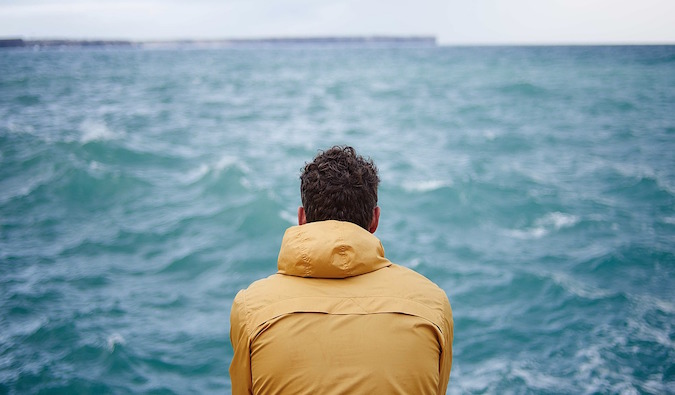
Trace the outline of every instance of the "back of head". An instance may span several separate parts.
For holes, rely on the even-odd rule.
[[[377,169],[372,161],[356,154],[354,148],[348,147],[335,146],[327,150],[319,153],[312,162],[307,163],[301,176],[301,197],[307,221],[311,222],[327,220],[336,220],[352,222],[368,230],[373,216],[373,211],[377,204],[377,191],[379,180]]]

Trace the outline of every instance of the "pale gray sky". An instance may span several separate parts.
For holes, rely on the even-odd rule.
[[[435,35],[441,44],[509,44],[652,43],[675,43],[675,0],[409,0],[349,0],[343,1],[323,0],[122,0],[0,0],[0,37],[146,40],[150,39],[295,37],[337,35]]]

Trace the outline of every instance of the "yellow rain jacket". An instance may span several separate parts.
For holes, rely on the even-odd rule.
[[[334,221],[322,221],[289,228],[285,233],[279,255],[277,274],[255,282],[236,296],[232,308],[230,337],[234,351],[230,372],[233,394],[445,394],[452,364],[453,322],[451,308],[445,292],[420,274],[386,260],[381,242],[374,235],[353,223]]]

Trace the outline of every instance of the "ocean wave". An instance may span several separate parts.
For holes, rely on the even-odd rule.
[[[558,376],[543,372],[537,368],[533,369],[523,366],[516,365],[510,369],[509,376],[515,379],[522,379],[529,390],[558,392],[563,390],[565,388],[569,388],[569,379],[564,377]]]
[[[653,169],[653,168],[643,164],[638,164],[626,162],[614,162],[608,165],[624,177],[634,179],[638,181],[652,181],[662,190],[668,193],[672,196],[675,196],[675,185],[674,185],[658,172]]]
[[[584,393],[590,394],[601,393],[633,394],[642,392],[657,393],[669,393],[668,386],[672,386],[672,382],[665,380],[668,368],[658,357],[641,355],[644,351],[634,346],[639,343],[644,344],[653,343],[655,339],[651,336],[645,338],[640,332],[640,328],[645,325],[636,325],[636,321],[629,314],[626,319],[627,326],[612,326],[604,324],[593,329],[597,342],[587,344],[575,352],[574,359],[577,363],[577,369],[576,382],[583,383]],[[663,357],[673,352],[672,341],[670,348],[662,353]],[[652,363],[632,363],[638,360],[646,361],[651,359]],[[615,369],[616,364],[622,365],[622,369]],[[630,379],[640,376],[639,380]],[[625,351],[616,353],[617,349]]]
[[[188,172],[181,176],[180,180],[182,183],[187,185],[192,184],[200,180],[210,172],[212,168],[207,164],[202,163],[199,167],[192,170]]]
[[[567,274],[560,272],[556,272],[549,275],[552,280],[566,291],[580,298],[591,300],[596,300],[614,297],[619,295],[617,292],[591,285],[583,282]]]
[[[448,394],[487,393],[528,393],[533,392],[542,393],[577,393],[583,384],[570,379],[559,372],[547,371],[530,360],[520,360],[522,351],[513,350],[512,359],[500,358],[491,358],[483,361],[479,364],[471,367],[471,371],[466,373],[461,361],[456,359],[448,388]],[[521,388],[521,391],[505,391],[504,388]]]
[[[126,341],[122,335],[116,332],[109,335],[106,340],[107,347],[110,353],[114,352],[117,346],[121,346],[126,344]]]
[[[52,184],[61,173],[57,171],[55,166],[44,166],[41,170],[35,171],[25,171],[10,178],[0,181],[0,185],[2,185],[2,190],[0,193],[0,205],[4,205],[16,200],[21,200],[25,199],[42,187],[46,187]]]
[[[671,301],[667,301],[656,297],[651,295],[636,295],[630,297],[634,298],[641,306],[649,307],[649,309],[655,309],[659,310],[664,313],[673,315],[675,312],[675,304]]]
[[[431,179],[433,180],[411,181],[407,181],[402,184],[403,189],[409,192],[428,192],[433,191],[444,188],[448,188],[453,186],[453,181],[449,180]]]
[[[481,393],[494,393],[498,389],[493,387],[498,384],[500,378],[504,376],[510,365],[509,362],[503,359],[491,358],[478,365],[472,366],[471,371],[465,373],[461,362],[457,361],[457,356],[455,356],[451,377],[450,385],[448,387],[448,392],[452,394]],[[462,378],[457,381],[457,377]],[[455,381],[451,380],[454,376]]]
[[[186,280],[194,279],[205,272],[209,271],[221,263],[217,260],[210,259],[206,253],[210,250],[206,245],[193,246],[184,244],[191,244],[184,240],[180,243],[184,245],[180,249],[182,253],[180,257],[172,260],[160,270],[156,274],[166,274],[177,275]]]
[[[201,164],[196,168],[186,173],[181,177],[180,181],[187,185],[193,184],[203,179],[208,175],[212,175],[215,177],[219,177],[223,171],[231,169],[235,170],[242,175],[250,174],[251,170],[245,163],[235,156],[223,156],[215,162]]]
[[[79,129],[81,133],[80,142],[84,144],[94,141],[102,141],[120,139],[124,137],[126,133],[111,130],[104,121],[95,119],[87,118],[80,124]]]
[[[14,98],[14,102],[19,105],[24,106],[30,106],[39,104],[42,98],[38,95],[27,94],[23,94],[18,96]]]
[[[518,82],[516,83],[506,84],[498,87],[497,89],[500,93],[512,95],[517,95],[525,97],[530,97],[534,98],[546,95],[549,91],[547,89],[541,86],[528,82]]]
[[[628,326],[634,334],[632,335],[635,340],[652,343],[655,343],[661,346],[669,352],[675,352],[675,342],[671,337],[673,328],[672,324],[667,324],[660,327],[648,323],[643,314],[634,318],[628,319]],[[653,309],[649,308],[643,310],[645,315],[653,312]]]
[[[100,178],[88,168],[70,168],[64,172],[63,176],[59,182],[50,185],[44,192],[53,199],[61,199],[72,204],[77,204],[81,207],[100,207],[107,204],[124,201],[125,196],[129,198],[141,195],[150,185],[143,180],[128,173],[108,173]]]
[[[612,364],[604,358],[604,349],[608,346],[604,344],[590,344],[578,350],[573,357],[578,363],[578,379],[582,379],[585,383],[586,388],[584,392],[588,394],[597,393],[602,393],[609,390],[608,386],[611,381],[609,377],[612,373],[606,367]]]
[[[519,239],[539,239],[549,234],[554,231],[572,227],[579,223],[580,218],[575,215],[558,212],[552,212],[535,221],[534,226],[524,229],[513,229],[506,231],[506,234],[511,237]]]

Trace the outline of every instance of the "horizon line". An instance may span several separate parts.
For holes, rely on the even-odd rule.
[[[156,38],[140,39],[118,38],[78,38],[58,36],[44,37],[9,36],[0,36],[0,42],[22,42],[35,45],[39,43],[55,43],[59,42],[73,44],[103,43],[136,45],[151,44],[212,44],[281,43],[319,43],[323,42],[328,44],[333,41],[338,44],[342,41],[346,43],[359,43],[397,41],[427,43],[442,47],[479,47],[554,46],[670,46],[675,45],[675,41],[617,41],[590,41],[586,42],[576,41],[511,42],[487,41],[480,42],[460,41],[440,41],[435,35],[427,34],[411,34],[407,35],[387,34],[365,34],[363,35],[343,35],[271,36],[260,36],[217,38]]]

